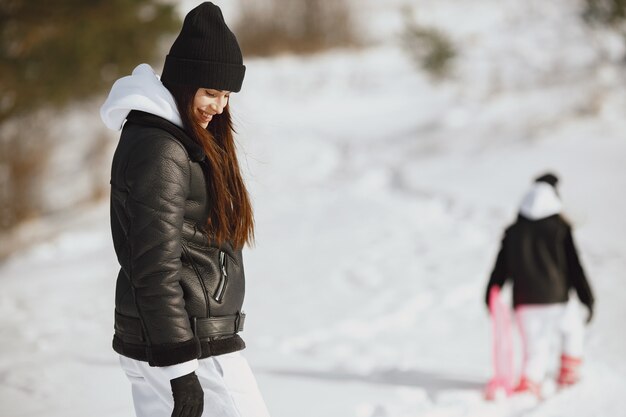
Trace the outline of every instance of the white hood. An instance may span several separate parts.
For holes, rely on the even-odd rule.
[[[536,182],[522,200],[522,201],[519,213],[530,220],[538,220],[560,213],[562,209],[562,204],[555,190],[550,184],[543,182]]]
[[[130,110],[140,110],[164,118],[182,128],[182,121],[172,94],[165,88],[159,78],[150,65],[144,63],[139,65],[133,70],[132,75],[121,78],[114,83],[108,96],[100,111],[101,119],[107,127],[113,130],[120,130]]]

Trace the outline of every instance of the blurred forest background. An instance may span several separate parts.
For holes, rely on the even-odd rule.
[[[0,205],[0,232],[6,233],[27,219],[69,209],[94,199],[104,197],[105,191],[99,174],[89,170],[100,166],[98,159],[102,156],[108,140],[102,136],[86,139],[91,145],[82,148],[75,167],[64,167],[71,172],[61,178],[63,183],[58,182],[59,177],[47,177],[57,147],[69,153],[62,145],[68,141],[63,132],[50,132],[51,121],[60,119],[71,105],[78,106],[102,95],[117,78],[127,74],[139,62],[153,62],[161,54],[158,40],[179,28],[180,19],[173,5],[148,0],[80,1],[49,2],[45,1],[7,0],[0,4]],[[67,187],[74,188],[65,182],[82,177],[91,178],[78,194],[52,204],[43,194],[43,190]],[[84,126],[86,133],[99,131],[91,126]]]
[[[110,142],[98,126],[84,126],[84,132],[64,131],[61,122],[51,128],[51,120],[61,120],[70,106],[93,106],[94,96],[99,101],[115,79],[128,74],[137,63],[148,62],[158,67],[171,38],[179,28],[181,19],[174,2],[147,0],[78,1],[4,0],[0,5],[0,236],[4,237],[26,220],[67,210],[106,196],[108,188],[105,166],[108,162]],[[337,47],[358,47],[370,42],[367,25],[356,23],[350,8],[358,7],[357,3],[344,0],[239,0],[241,12],[234,27],[246,57],[265,56],[288,53],[309,54]],[[417,24],[412,6],[398,11],[404,15],[404,27],[399,33],[400,40],[419,68],[431,74],[435,79],[445,77],[451,70],[456,52],[454,43],[439,29]],[[592,25],[609,27],[621,34],[625,34],[626,0],[586,0],[579,17]],[[88,135],[79,146],[66,136],[78,134]],[[67,159],[55,155],[70,152],[74,157],[68,167]],[[10,251],[4,238],[0,258]],[[63,166],[52,166],[56,161],[62,161]],[[68,192],[58,192],[61,186]]]
[[[5,0],[0,3],[0,259],[31,240],[31,235],[20,236],[16,231],[23,222],[45,216],[52,216],[74,210],[108,196],[108,164],[110,160],[111,141],[100,125],[89,125],[78,131],[66,128],[69,110],[83,107],[97,113],[97,105],[116,79],[129,74],[138,63],[147,62],[159,69],[169,45],[182,24],[178,2],[147,0],[49,1]],[[305,0],[240,0],[241,15],[234,27],[246,57],[265,56],[294,52],[300,54],[315,53],[332,47],[357,45],[347,1]]]

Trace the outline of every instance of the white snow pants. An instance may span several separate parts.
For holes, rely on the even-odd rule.
[[[520,330],[524,354],[522,369],[522,374],[532,381],[539,383],[544,380],[554,359],[563,354],[577,358],[581,358],[583,353],[584,323],[578,304],[566,303],[539,305],[526,305],[518,306],[515,311],[516,319]],[[560,352],[555,347],[560,341]]]
[[[204,390],[204,406],[203,417],[269,417],[269,413],[263,400],[254,377],[247,361],[238,351],[228,354],[220,355],[199,360],[199,367],[195,372]],[[120,355],[120,363],[132,385],[132,393],[136,417],[171,417],[173,409],[173,399],[171,390],[170,381],[158,368],[149,366],[147,362],[138,361]]]

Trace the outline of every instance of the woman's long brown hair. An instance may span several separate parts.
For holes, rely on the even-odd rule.
[[[240,171],[234,139],[234,131],[228,104],[224,107],[222,114],[215,114],[205,130],[194,119],[193,101],[198,88],[175,84],[167,84],[166,87],[175,98],[185,130],[197,142],[203,147],[210,170],[206,175],[209,206],[209,214],[206,226],[207,230],[219,245],[229,241],[236,248],[241,248],[246,244],[252,244],[254,240],[254,220],[251,202]]]

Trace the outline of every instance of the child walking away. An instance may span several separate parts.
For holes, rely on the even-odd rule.
[[[161,78],[146,64],[138,65],[131,75],[117,80],[101,110],[102,119],[109,128],[122,131],[112,164],[110,218],[113,241],[120,267],[116,285],[113,347],[131,384],[136,417],[269,417],[268,412],[248,363],[241,353],[246,344],[240,335],[246,317],[242,310],[245,288],[242,248],[254,240],[254,221],[251,203],[238,163],[229,103],[230,94],[240,91],[245,73],[241,51],[235,36],[228,27],[218,6],[206,1],[188,13],[179,34],[166,57]]]
[[[498,256],[487,287],[486,300],[488,305],[490,289],[495,286],[502,287],[509,278],[513,285],[513,302],[516,318],[521,334],[524,356],[521,376],[514,392],[530,392],[540,397],[543,383],[546,379],[552,351],[551,344],[557,335],[561,338],[561,364],[557,382],[560,386],[568,386],[577,383],[580,377],[579,371],[582,362],[584,327],[583,319],[573,304],[567,303],[570,289],[574,288],[580,300],[588,309],[587,324],[593,316],[594,298],[579,259],[573,238],[571,226],[561,215],[562,206],[557,189],[558,178],[550,172],[537,178],[523,199],[516,222],[506,229]]]

